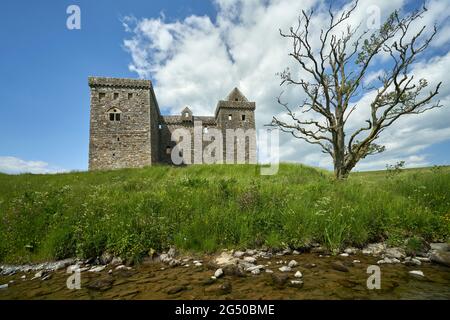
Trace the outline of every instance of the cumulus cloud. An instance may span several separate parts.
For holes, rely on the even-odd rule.
[[[284,109],[275,101],[283,90],[283,99],[293,107],[301,102],[303,97],[299,89],[279,88],[280,80],[276,74],[288,67],[300,77],[307,77],[287,55],[292,50],[290,42],[280,36],[279,29],[286,31],[297,23],[299,12],[315,8],[317,15],[312,24],[317,37],[313,37],[313,45],[317,45],[319,30],[327,21],[328,2],[316,0],[215,0],[217,12],[215,17],[192,15],[178,21],[168,21],[164,16],[139,19],[127,17],[122,21],[129,35],[124,41],[124,46],[131,56],[130,70],[136,72],[139,77],[153,80],[158,101],[164,113],[179,113],[186,104],[197,114],[213,114],[217,101],[224,98],[235,85],[251,100],[257,102],[256,117],[258,129],[271,122],[272,115],[282,116]],[[381,155],[365,158],[356,169],[371,169],[384,168],[386,164],[404,160],[411,166],[429,164],[430,155],[425,153],[426,148],[435,143],[450,139],[450,108],[444,108],[417,116],[406,117],[382,134],[379,142],[387,145],[387,151]],[[450,28],[449,18],[450,3],[433,0],[428,3],[428,11],[420,23],[430,26],[434,21],[442,27],[431,48],[432,54],[416,62],[412,69],[418,78],[426,77],[431,85],[444,80],[440,95],[441,103],[448,106],[450,95],[445,74],[450,65],[450,56],[448,52]],[[328,168],[332,167],[331,159],[317,147],[298,140],[287,134],[281,134],[280,149],[281,161],[295,161]],[[394,9],[407,7],[408,0],[363,0],[350,21],[353,26],[362,23],[363,28],[372,17],[374,8],[378,10],[382,22]],[[369,100],[373,93],[369,92],[357,102],[360,107],[351,117],[348,129],[353,130],[365,122]],[[381,59],[378,69],[371,70],[364,83],[373,82],[384,67]]]
[[[23,160],[19,158],[10,156],[0,156],[0,172],[11,174],[29,173],[38,174],[46,174],[62,172],[66,171],[66,170],[52,166],[45,162],[41,161],[31,161]]]

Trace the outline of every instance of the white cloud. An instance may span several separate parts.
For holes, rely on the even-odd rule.
[[[285,90],[283,97],[292,107],[302,101],[302,93],[297,89],[280,88],[277,73],[288,67],[296,73],[300,68],[287,56],[291,49],[290,41],[281,37],[278,30],[288,31],[289,27],[295,26],[300,12],[315,7],[318,15],[313,21],[312,44],[317,45],[319,30],[327,21],[327,2],[316,0],[216,0],[217,15],[214,20],[206,16],[190,16],[180,21],[166,21],[164,16],[137,20],[130,16],[123,21],[131,36],[123,42],[133,59],[129,68],[141,77],[153,79],[159,103],[167,113],[179,113],[185,105],[189,105],[195,114],[213,114],[217,101],[224,98],[234,86],[238,86],[249,99],[257,103],[256,115],[257,127],[262,128],[264,124],[270,123],[272,116],[282,114],[284,110],[275,102],[281,91]],[[365,158],[356,169],[369,169],[384,168],[387,163],[404,160],[411,165],[428,163],[430,155],[424,154],[424,150],[434,143],[450,139],[450,108],[445,108],[417,116],[408,117],[400,121],[382,135],[379,142],[387,145],[387,151],[379,156]],[[287,161],[297,161],[312,165],[330,168],[332,163],[327,155],[322,153],[319,147],[310,145],[287,134],[281,134],[280,159]],[[425,61],[418,61],[413,68],[417,78],[426,77],[431,85],[444,80],[440,96],[441,102],[447,106],[450,101],[450,93],[446,82],[446,71],[450,66],[450,53],[443,56],[436,55]],[[432,49],[447,52],[450,37],[445,32],[450,29],[449,15],[450,4],[434,0],[429,2],[428,9],[421,23],[430,27],[434,21],[442,26]],[[367,9],[374,5],[379,8],[382,22],[393,10],[406,5],[407,0],[362,1],[350,22],[354,25],[367,21],[373,12]],[[353,113],[347,130],[353,130],[364,123],[368,111],[367,107],[372,93],[368,93],[358,101],[359,109]],[[365,80],[373,80],[380,72],[376,70],[371,72]],[[303,78],[308,75],[297,73]]]
[[[10,156],[0,156],[0,172],[11,174],[29,173],[38,174],[46,174],[62,172],[67,171],[63,169],[51,166],[47,163],[42,161],[31,161],[23,160],[19,158]]]

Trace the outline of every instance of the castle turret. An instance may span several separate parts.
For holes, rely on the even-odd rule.
[[[234,88],[229,94],[226,99],[218,102],[215,114],[217,126],[222,129],[222,133],[224,138],[224,161],[227,163],[239,163],[243,161],[239,159],[240,152],[238,146],[244,151],[245,157],[245,163],[256,163],[256,144],[255,117],[254,113],[255,109],[255,102],[249,102],[248,100],[238,88]],[[234,138],[230,136],[234,131]]]
[[[159,111],[150,81],[146,80],[123,79],[90,77],[89,82],[91,93],[89,163],[89,169],[109,169],[127,167],[138,167],[152,164],[158,160],[158,134]]]

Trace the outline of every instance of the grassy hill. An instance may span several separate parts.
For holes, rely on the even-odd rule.
[[[349,245],[361,246],[369,242],[384,240],[397,244],[411,237],[422,237],[429,241],[448,240],[450,233],[450,167],[442,167],[403,171],[398,173],[385,171],[352,174],[348,180],[343,182],[334,181],[329,172],[295,164],[282,164],[278,174],[273,176],[260,176],[258,167],[250,165],[222,166],[192,166],[181,168],[162,166],[114,171],[71,173],[52,175],[0,175],[0,262],[22,262],[57,259],[71,256],[92,257],[107,251],[120,256],[139,259],[151,249],[160,250],[170,245],[189,250],[212,251],[224,247],[283,246],[300,247],[313,241],[321,243],[334,250]]]

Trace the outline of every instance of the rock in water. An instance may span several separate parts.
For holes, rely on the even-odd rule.
[[[217,269],[215,273],[214,272],[214,276],[217,278],[220,278],[224,273],[222,269],[220,268],[218,269]]]
[[[431,254],[430,259],[431,261],[436,263],[450,267],[450,252],[444,251],[435,251]]]
[[[350,270],[340,262],[332,262],[331,265],[331,267],[335,270],[342,272],[347,272]]]
[[[284,272],[290,272],[291,270],[292,269],[288,266],[283,266],[279,268],[279,271]]]
[[[385,256],[392,259],[393,258],[397,259],[401,259],[405,258],[406,255],[404,250],[400,248],[397,248],[393,247],[395,248],[390,248],[386,249],[385,254]]]
[[[299,271],[297,271],[294,276],[297,278],[302,278],[303,276],[301,272]]]
[[[237,265],[227,265],[222,268],[224,275],[231,276],[245,277],[246,276],[244,271],[243,268]]]
[[[450,251],[450,244],[446,243],[432,243],[430,244],[431,250],[440,251]]]
[[[187,289],[187,287],[186,286],[178,285],[179,286],[174,286],[170,287],[167,291],[167,294],[172,295],[178,293]]]
[[[271,274],[272,284],[277,287],[282,287],[287,283],[288,279],[288,275],[284,274],[279,274],[273,273]]]
[[[239,259],[234,257],[230,254],[226,252],[222,252],[215,260],[215,263],[218,265],[231,265],[236,263]]]
[[[255,269],[250,272],[254,275],[257,275],[261,273],[260,269]]]
[[[230,282],[229,281],[225,281],[224,283],[217,285],[215,285],[204,290],[206,294],[219,295],[223,295],[231,293],[232,289],[232,286]]]
[[[253,257],[244,257],[244,261],[250,263],[255,263],[256,261],[257,260]]]
[[[301,280],[291,280],[290,282],[290,286],[294,287],[299,288],[303,287],[303,281]]]
[[[410,274],[415,276],[424,277],[424,273],[422,271],[418,270],[414,270],[409,272]]]
[[[103,271],[106,267],[107,266],[99,266],[97,267],[93,267],[93,268],[88,271],[90,272],[99,272]]]
[[[105,291],[111,289],[114,281],[114,279],[100,279],[88,284],[87,287],[89,289],[99,291]]]
[[[292,268],[296,267],[298,265],[297,261],[293,260],[291,260],[288,264],[289,267]]]
[[[0,289],[6,289],[10,286],[7,284],[2,284],[4,285],[0,285]]]

